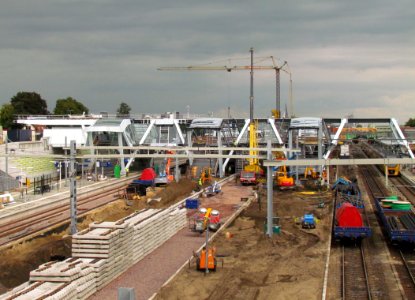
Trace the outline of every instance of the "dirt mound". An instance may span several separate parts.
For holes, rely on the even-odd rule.
[[[184,178],[177,182],[173,182],[169,184],[166,188],[161,190],[155,194],[152,198],[161,198],[160,201],[155,201],[150,203],[150,207],[160,208],[169,206],[176,202],[180,197],[180,199],[190,194],[196,187],[196,183],[190,179]]]

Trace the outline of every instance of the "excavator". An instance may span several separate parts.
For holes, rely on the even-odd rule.
[[[154,184],[157,185],[165,185],[173,181],[174,180],[174,176],[170,174],[171,158],[169,157],[165,159],[161,166],[161,170],[160,170],[158,175],[154,180]],[[168,154],[172,154],[174,152],[169,151],[165,152]]]
[[[304,177],[301,180],[306,188],[314,190],[318,189],[321,187],[321,183],[322,177],[321,177],[319,172],[317,172],[315,168],[311,166],[307,166],[305,169],[304,173]]]
[[[211,172],[211,168],[207,167],[204,167],[201,172],[200,175],[200,179],[202,183],[203,184],[211,182],[212,178]]]
[[[293,189],[296,187],[295,184],[294,179],[293,177],[288,175],[287,167],[284,164],[277,169],[276,176],[277,185],[280,190]]]

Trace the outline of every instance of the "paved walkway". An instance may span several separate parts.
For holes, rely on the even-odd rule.
[[[167,241],[134,265],[102,289],[90,297],[89,300],[109,300],[117,299],[118,287],[134,288],[135,292],[135,299],[140,300],[148,299],[158,292],[164,283],[192,256],[193,252],[199,249],[205,241],[205,235],[200,235],[191,231],[187,228],[184,228]],[[206,207],[208,206],[221,211],[222,217],[224,223],[231,215],[235,213],[241,203],[239,197],[249,197],[252,193],[251,187],[239,187],[235,189],[235,184],[231,183],[228,185],[224,185],[222,191],[224,192],[222,196],[207,198],[201,198],[202,201],[201,206]],[[194,263],[190,267],[195,268]]]

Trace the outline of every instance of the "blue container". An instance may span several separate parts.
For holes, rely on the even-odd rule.
[[[188,209],[198,209],[199,205],[199,199],[186,199],[185,203],[185,207]]]

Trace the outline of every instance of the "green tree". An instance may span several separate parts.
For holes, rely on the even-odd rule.
[[[117,114],[120,115],[127,115],[127,117],[130,113],[131,109],[129,105],[123,102],[121,102],[119,107],[117,111]]]
[[[47,105],[46,100],[42,99],[40,95],[34,92],[19,92],[14,96],[12,97],[11,101],[11,105],[13,106],[15,114],[36,114],[45,115],[50,113],[47,109]]]
[[[415,127],[415,118],[410,118],[405,124],[405,126]]]
[[[56,101],[56,105],[54,110],[54,114],[56,115],[73,114],[83,114],[83,113],[87,114],[89,113],[89,109],[80,102],[70,97],[65,98],[67,99],[59,99]]]
[[[14,108],[11,103],[6,103],[1,107],[0,114],[0,122],[4,129],[5,128],[9,128],[16,127],[14,122]]]

